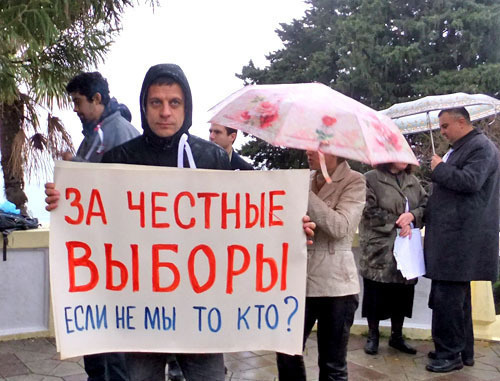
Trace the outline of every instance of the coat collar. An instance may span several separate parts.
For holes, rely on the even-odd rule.
[[[346,160],[338,165],[333,174],[330,175],[332,181],[331,184],[325,183],[317,192],[317,196],[322,199],[324,199],[328,196],[335,191],[337,184],[345,178],[351,169]],[[313,170],[310,175],[311,185],[314,184],[314,180],[316,175],[319,171]],[[311,186],[311,190],[313,190]]]
[[[454,149],[452,150],[456,150],[458,149],[475,136],[482,133],[474,129],[454,143],[451,147]]]
[[[391,174],[385,172],[380,170],[376,170],[375,172],[379,182],[387,184],[395,189],[404,196],[402,191],[410,185],[413,185],[409,179],[409,175],[403,171],[399,176],[400,182],[400,186],[396,180],[396,177]]]

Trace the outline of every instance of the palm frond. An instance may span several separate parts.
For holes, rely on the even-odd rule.
[[[60,119],[53,115],[52,108],[56,104],[61,108],[69,104],[65,86],[69,79],[80,72],[95,68],[103,60],[113,41],[121,29],[121,17],[125,9],[138,3],[136,0],[1,0],[0,13],[0,91],[0,105],[4,108],[21,104],[23,108],[20,124],[21,132],[13,129],[10,134],[13,144],[7,164],[14,170],[13,175],[23,178],[23,167],[28,178],[42,179],[51,173],[53,161],[67,151],[74,153],[72,142]],[[48,113],[46,126],[40,123],[40,115]],[[158,0],[143,0],[152,6],[159,5]],[[2,123],[2,116],[0,112],[0,126]]]
[[[47,120],[47,148],[51,155],[53,159],[60,159],[63,153],[68,151],[74,154],[75,152],[72,142],[71,137],[64,127],[60,119],[57,117],[49,113]]]

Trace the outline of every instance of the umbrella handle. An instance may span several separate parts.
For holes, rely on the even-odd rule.
[[[332,181],[328,173],[327,167],[326,166],[324,154],[320,151],[318,151],[320,166],[322,174],[325,179],[327,184],[331,184],[332,182]]]
[[[492,104],[493,107],[495,111],[495,113],[494,117],[491,122],[488,123],[488,125],[492,125],[496,120],[497,116],[497,110],[496,106]]]
[[[430,134],[432,149],[433,155],[436,155],[434,142],[433,138],[432,129],[429,112],[427,112],[427,122]]]

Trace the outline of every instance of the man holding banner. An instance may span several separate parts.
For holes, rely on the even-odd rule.
[[[140,96],[141,119],[144,132],[141,136],[106,153],[102,162],[166,166],[183,168],[186,163],[192,168],[219,169],[230,169],[227,153],[218,146],[188,133],[192,120],[192,98],[189,84],[181,68],[172,64],[160,64],[150,68],[144,79]],[[223,354],[207,353],[199,354],[177,354],[177,359],[184,375],[187,380],[225,380]],[[130,380],[159,380],[164,377],[167,358],[162,353],[127,353],[126,357]]]
[[[298,327],[302,324],[303,300],[304,290],[300,282],[286,283],[287,277],[297,279],[305,273],[305,249],[304,256],[298,254],[305,245],[297,239],[288,241],[288,237],[299,237],[300,228],[311,238],[315,224],[305,217],[302,225],[284,226],[283,221],[295,221],[305,211],[307,183],[306,173],[296,173],[296,182],[291,182],[285,193],[282,189],[284,181],[276,181],[280,188],[271,188],[268,192],[261,182],[257,195],[263,205],[245,188],[247,208],[240,213],[253,212],[253,217],[248,215],[242,220],[246,230],[253,226],[256,233],[270,238],[265,247],[269,250],[264,257],[264,243],[256,243],[254,236],[247,234],[234,244],[227,246],[227,260],[246,258],[241,265],[236,263],[224,264],[225,258],[216,256],[208,245],[212,240],[219,241],[226,239],[240,226],[224,227],[220,216],[213,220],[210,215],[220,211],[225,214],[238,215],[238,210],[209,208],[212,199],[217,205],[228,204],[223,200],[227,195],[222,193],[213,199],[204,179],[215,174],[208,171],[193,172],[161,169],[145,168],[130,167],[134,177],[132,185],[130,180],[112,179],[108,176],[99,176],[101,183],[92,190],[96,201],[90,206],[86,223],[73,218],[76,199],[71,202],[72,194],[77,192],[85,187],[87,182],[76,174],[58,178],[58,184],[64,192],[66,200],[55,213],[54,231],[62,225],[75,223],[69,232],[72,236],[79,228],[83,234],[88,234],[86,242],[65,236],[63,242],[52,234],[51,251],[55,255],[53,274],[68,271],[65,261],[69,261],[69,276],[65,274],[54,279],[54,290],[61,290],[65,299],[55,306],[56,322],[60,328],[61,355],[66,350],[65,356],[78,355],[79,350],[73,345],[77,336],[85,339],[107,337],[117,331],[112,345],[88,343],[88,352],[100,350],[101,347],[137,351],[126,353],[126,362],[130,380],[163,380],[168,354],[162,352],[176,352],[179,347],[186,348],[180,352],[212,352],[245,350],[252,346],[256,349],[266,349],[268,345],[298,354],[301,338]],[[144,131],[141,136],[109,151],[103,156],[103,163],[116,163],[168,167],[184,167],[212,169],[230,169],[228,157],[221,147],[188,134],[191,123],[192,103],[189,85],[181,69],[175,64],[154,65],[147,73],[142,87],[140,99],[142,126]],[[82,303],[89,303],[85,299],[84,292],[71,293],[71,289],[80,288],[92,288],[93,295],[100,296],[99,288],[108,292],[122,286],[135,293],[115,293],[114,300],[134,297],[134,302],[127,306],[119,305],[120,311],[145,311],[144,315],[125,319],[123,313],[116,314],[116,322],[120,327],[109,326],[99,331],[88,319],[89,332],[80,332],[82,325],[75,320],[81,317]],[[140,224],[137,234],[148,233],[144,227],[144,218],[147,218],[147,225],[156,225],[156,237],[161,236],[158,225],[164,225],[165,232],[183,247],[202,242],[191,251],[188,264],[183,264],[180,274],[174,263],[158,261],[159,251],[171,252],[173,257],[177,257],[177,247],[171,241],[144,243],[153,250],[152,256],[141,256],[141,268],[146,270],[145,274],[139,272],[139,244],[129,244],[131,237],[127,236],[120,237],[123,244],[115,242],[116,249],[112,252],[112,244],[104,231],[110,227],[105,218],[124,232],[128,225]],[[181,353],[176,355],[187,381],[223,380],[225,376],[222,353]],[[198,316],[205,311],[208,296],[231,301],[236,305],[221,305],[220,309],[212,308],[204,313],[214,311],[215,316],[219,316],[219,325],[210,326],[210,332],[203,334]],[[177,281],[182,280],[180,288],[193,287],[188,293],[169,294],[171,298],[164,298],[168,289],[180,284],[174,282],[169,286],[164,286],[154,277],[159,275],[159,269],[169,267],[169,274],[177,274]],[[212,261],[208,268],[209,280],[202,284],[197,281],[195,258],[199,252],[201,258],[207,257]],[[127,283],[127,276],[120,276],[122,282],[118,285],[113,279],[113,268],[126,274],[125,261],[121,256],[132,248],[131,282]],[[144,213],[144,206],[137,196],[151,183],[162,181],[162,185],[153,185],[151,202],[153,211],[152,215]],[[47,210],[55,210],[61,195],[54,184],[46,184]],[[220,317],[226,316],[229,310],[236,319],[237,327],[233,324],[226,324],[222,327],[239,339],[230,343],[227,336],[214,335],[221,330]],[[131,342],[129,337],[139,337],[141,327],[128,323],[135,321],[149,326],[147,342]],[[104,255],[90,256],[97,245],[86,244],[103,238],[108,251]],[[242,180],[245,173],[223,172],[217,174],[216,184],[229,184],[229,176],[239,176]],[[76,265],[86,273],[96,274],[95,281],[76,280]],[[172,327],[176,320],[176,310],[182,320],[176,322],[184,327],[190,324],[194,329],[186,337],[178,327]],[[270,174],[253,172],[254,176],[289,178],[292,173],[276,171]],[[143,289],[141,279],[150,275],[153,267],[153,288],[142,293]],[[74,164],[66,167],[83,172],[109,171],[111,167],[79,168]],[[237,275],[239,290],[245,297],[245,305],[239,305],[242,298],[233,293],[233,279]],[[168,229],[167,223],[155,219],[163,210],[162,216],[175,215]],[[151,295],[159,301],[158,307],[148,306],[149,301],[141,298],[145,294]],[[167,207],[156,205],[153,193],[165,202],[171,199],[176,201]],[[256,247],[256,256],[252,258],[246,248],[242,246],[242,239],[249,242],[249,247]],[[100,234],[92,234],[88,227],[93,224],[92,218],[97,218]],[[175,312],[158,320],[156,312],[168,308]],[[99,282],[98,273],[103,266],[107,266],[106,275],[107,280]],[[255,343],[248,340],[258,332],[266,342]],[[168,194],[157,190],[165,189],[165,177],[175,173],[168,182]],[[187,210],[192,216],[191,220],[178,217]],[[200,190],[189,192],[187,183],[196,185]],[[222,267],[229,269],[215,278],[216,270]],[[196,234],[189,230],[193,224],[201,226]],[[162,337],[176,339],[175,343],[162,342]],[[105,195],[116,183],[120,184],[116,191]],[[291,262],[297,259],[300,265],[291,270]],[[114,166],[116,175],[126,166]],[[105,205],[118,201],[117,206],[106,209]],[[256,301],[247,302],[246,297],[256,295]],[[220,291],[204,292],[212,285]],[[285,198],[294,199],[293,209],[290,202],[284,203]],[[255,288],[247,287],[252,280],[256,284]],[[213,343],[215,336],[224,344]],[[295,255],[288,257],[288,246]],[[75,251],[86,253],[77,258]],[[199,176],[200,181],[192,181],[193,176]],[[123,210],[119,209],[122,204],[129,205]],[[277,254],[279,262],[270,257]],[[275,338],[269,345],[267,337]],[[95,307],[93,301],[87,311]],[[140,215],[141,219],[128,220]],[[295,297],[290,289],[295,287]],[[63,219],[60,212],[65,208]],[[158,353],[150,353],[156,348]],[[263,272],[264,268],[273,270]],[[292,319],[296,313],[298,319]],[[260,218],[255,218],[255,211]],[[283,310],[280,317],[279,309]],[[62,279],[62,283],[55,284]],[[67,292],[68,281],[70,286]]]
[[[229,161],[224,150],[217,146],[188,133],[192,120],[192,98],[189,84],[181,68],[172,64],[160,64],[150,68],[145,77],[140,94],[140,102],[142,126],[144,130],[143,135],[106,153],[102,162],[130,164],[155,165],[183,168],[186,163],[192,168],[219,169],[230,169]],[[204,354],[177,354],[177,358],[186,380],[225,380],[223,354],[202,353]],[[126,357],[130,380],[163,379],[165,372],[166,358],[164,354],[156,353],[128,353]]]
[[[162,64],[151,67],[145,77],[140,96],[141,121],[144,131],[142,135],[106,153],[101,162],[166,166],[182,168],[186,162],[189,166],[210,169],[230,169],[228,157],[224,150],[216,145],[189,134],[188,130],[191,125],[192,101],[189,84],[181,68],[172,64]],[[224,380],[224,366],[222,354],[203,353],[205,354],[178,354],[177,358],[186,380]],[[165,378],[166,355],[159,353],[130,353],[125,354],[130,380],[160,380]],[[46,184],[48,210],[54,209],[57,205],[58,193],[52,184]]]

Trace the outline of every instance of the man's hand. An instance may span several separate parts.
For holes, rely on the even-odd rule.
[[[404,212],[406,213],[401,214],[397,220],[396,223],[396,225],[402,228],[407,225],[409,225],[413,222],[415,218],[413,214],[409,212]]]
[[[431,170],[433,171],[437,165],[444,161],[442,160],[443,159],[439,156],[435,154],[432,156],[431,163]]]
[[[73,159],[74,155],[69,151],[65,151],[62,155],[62,159],[66,161],[71,161]]]
[[[45,186],[45,193],[47,196],[45,199],[46,204],[47,204],[45,208],[47,211],[51,211],[57,208],[59,199],[60,199],[60,192],[56,189],[55,188],[55,184],[53,183],[46,183]]]
[[[314,230],[316,227],[316,223],[315,223],[311,221],[309,216],[307,215],[303,217],[303,228],[305,233],[307,237],[307,244],[309,245],[313,243],[312,239],[314,236]]]

